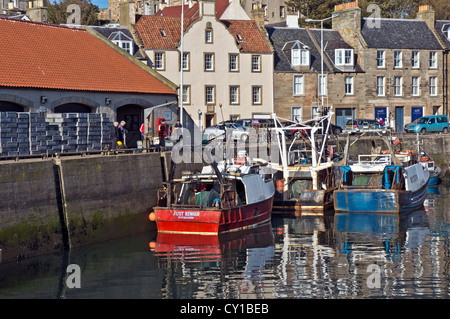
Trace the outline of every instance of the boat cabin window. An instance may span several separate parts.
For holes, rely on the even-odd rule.
[[[199,182],[197,183],[185,183],[178,199],[178,204],[191,205],[206,207],[220,207],[220,185],[217,183],[207,183]]]

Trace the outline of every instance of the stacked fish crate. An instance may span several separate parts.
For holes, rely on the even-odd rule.
[[[80,152],[101,150],[111,143],[111,135],[112,123],[108,117],[104,114],[76,113],[33,113],[11,112],[0,112],[0,155],[7,156],[27,155],[36,154],[49,154],[69,152]]]

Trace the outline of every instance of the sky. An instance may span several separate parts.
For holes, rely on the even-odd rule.
[[[108,6],[108,0],[91,0],[91,2],[95,5],[96,5],[100,8],[107,8]]]

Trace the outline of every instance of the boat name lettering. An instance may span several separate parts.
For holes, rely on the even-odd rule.
[[[414,183],[418,181],[418,176],[416,175],[412,175],[410,179],[412,183]]]
[[[186,212],[180,211],[175,211],[174,213],[173,211],[173,216],[176,217],[180,218],[189,217],[196,217],[200,216],[200,212],[196,212],[184,211]]]

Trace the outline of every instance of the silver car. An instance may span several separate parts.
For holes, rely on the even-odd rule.
[[[246,129],[239,125],[231,123],[221,123],[209,127],[203,130],[203,142],[208,142],[215,139],[224,139],[227,131],[232,129],[232,136],[233,140],[239,140],[245,142],[248,140],[249,133]]]

